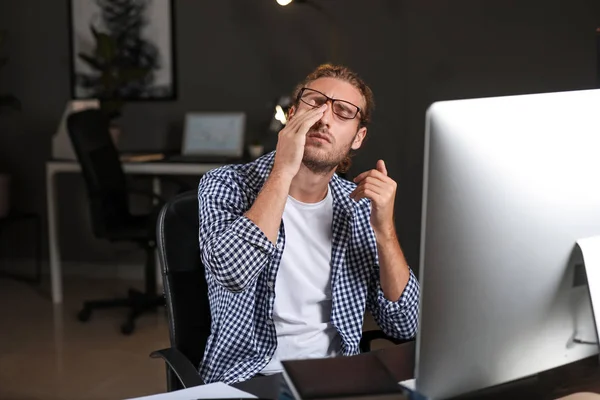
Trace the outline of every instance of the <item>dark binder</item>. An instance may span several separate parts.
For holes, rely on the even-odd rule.
[[[356,356],[282,361],[283,369],[284,383],[279,400],[293,399],[298,400],[327,400],[331,399],[342,400],[350,399],[371,400],[408,400],[416,397],[409,394],[406,389],[399,384],[381,361],[372,353],[365,353]]]

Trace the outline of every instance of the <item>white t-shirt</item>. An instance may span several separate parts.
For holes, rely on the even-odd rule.
[[[327,357],[337,355],[341,350],[341,341],[338,333],[331,323],[332,292],[331,287],[331,269],[330,265],[332,245],[333,199],[329,187],[325,200],[310,204],[300,202],[289,196],[282,216],[285,232],[285,246],[275,284],[275,300],[273,314],[273,320],[277,335],[277,346],[274,356],[261,373],[266,374],[281,372],[280,360]]]

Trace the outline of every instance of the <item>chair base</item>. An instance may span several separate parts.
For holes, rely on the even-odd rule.
[[[165,307],[165,301],[164,296],[146,294],[134,289],[130,289],[127,298],[123,298],[106,300],[101,300],[85,301],[83,307],[79,312],[77,316],[78,320],[82,322],[87,322],[91,317],[92,311],[98,309],[106,309],[120,307],[125,307],[130,309],[129,313],[126,320],[121,326],[121,332],[125,335],[131,334],[135,329],[135,320],[143,314],[149,312],[156,312],[157,307]]]

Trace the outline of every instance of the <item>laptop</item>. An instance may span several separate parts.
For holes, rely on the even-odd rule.
[[[241,162],[244,157],[244,145],[246,118],[245,112],[192,112],[186,114],[181,150],[179,154],[166,155],[166,160],[170,162],[213,163],[230,163]]]

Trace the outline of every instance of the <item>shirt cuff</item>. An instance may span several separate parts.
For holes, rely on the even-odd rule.
[[[419,286],[415,277],[409,266],[410,276],[406,286],[399,299],[395,301],[388,300],[385,296],[381,288],[379,289],[378,300],[380,309],[386,314],[392,315],[403,314],[412,305],[418,300],[419,294]]]
[[[257,248],[261,251],[269,256],[273,255],[277,249],[260,228],[252,221],[244,216],[240,216],[231,226],[231,232],[243,240]]]

